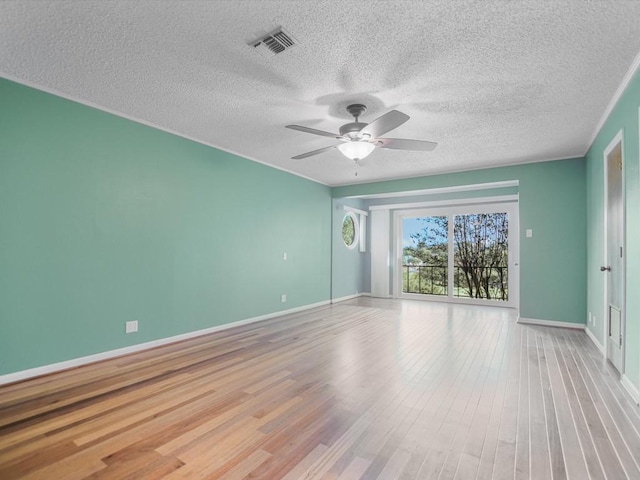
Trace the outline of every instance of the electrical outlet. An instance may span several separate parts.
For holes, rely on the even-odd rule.
[[[593,322],[592,313],[590,312],[588,312],[588,323],[590,326]]]
[[[287,296],[286,294],[282,294],[281,297],[281,303],[285,303],[287,300]]]
[[[533,230],[531,229],[526,229],[526,237],[528,238],[532,238],[533,236]]]
[[[285,251],[283,254],[283,260],[286,261],[287,259],[287,254]]]
[[[138,322],[139,321],[136,320],[132,321],[127,321],[125,325],[125,333],[134,333],[138,331]]]

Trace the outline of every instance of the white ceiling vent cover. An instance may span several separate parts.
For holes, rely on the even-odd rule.
[[[261,37],[250,43],[253,48],[264,56],[271,57],[281,53],[297,45],[297,40],[289,33],[281,27],[279,27],[267,35]]]

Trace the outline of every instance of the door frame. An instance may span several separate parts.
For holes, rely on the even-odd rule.
[[[626,181],[625,176],[626,166],[624,146],[624,133],[621,128],[609,143],[605,149],[603,155],[603,260],[602,265],[608,265],[608,238],[607,233],[608,211],[608,155],[620,144],[622,164],[622,171],[621,175],[622,181],[622,224],[623,256],[621,278],[622,293],[621,318],[621,322],[620,331],[622,336],[621,369],[619,373],[623,375],[625,371],[626,361],[626,302],[627,290],[626,286],[627,242],[626,193]],[[603,282],[603,333],[604,355],[607,360],[609,351],[608,338],[609,317],[608,298],[608,278],[606,273]]]
[[[393,273],[392,292],[393,298],[403,298],[466,304],[494,306],[506,308],[516,308],[519,312],[520,288],[519,260],[520,254],[519,203],[516,196],[515,200],[505,198],[498,201],[475,199],[465,204],[452,204],[445,206],[437,206],[396,210],[393,214],[393,246],[394,258],[392,264]],[[509,300],[504,302],[493,300],[477,299],[439,295],[402,293],[402,260],[403,256],[402,219],[409,217],[438,216],[496,212],[497,209],[509,213]],[[448,271],[450,289],[449,293],[453,293],[453,271]],[[453,260],[453,243],[449,242],[449,258]],[[452,239],[453,222],[449,222],[449,238]]]

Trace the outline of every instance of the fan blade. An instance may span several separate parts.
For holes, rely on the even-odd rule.
[[[391,111],[379,117],[370,123],[357,134],[361,138],[367,136],[370,138],[376,138],[398,127],[409,120],[409,116],[396,110],[391,110]]]
[[[332,146],[321,148],[313,151],[307,152],[290,158],[295,159],[302,159],[322,153],[331,149],[336,148],[335,144],[334,146]]]
[[[338,134],[333,133],[320,130],[302,126],[296,125],[286,125],[286,129],[287,128],[307,133],[338,139],[343,138]]]
[[[382,142],[380,148],[415,151],[430,151],[434,150],[438,143],[434,142],[417,140],[389,138],[379,138],[375,140]]]

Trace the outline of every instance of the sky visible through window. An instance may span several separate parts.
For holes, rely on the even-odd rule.
[[[430,228],[437,227],[432,217],[412,217],[403,219],[403,247],[414,246],[418,243],[410,235],[423,231],[425,227]]]

